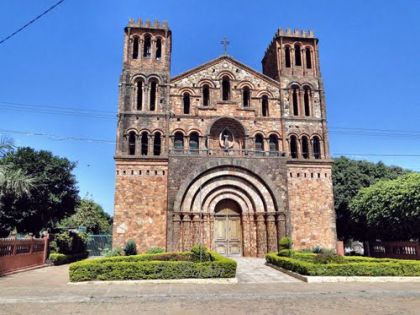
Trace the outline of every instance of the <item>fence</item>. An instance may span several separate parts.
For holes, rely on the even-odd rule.
[[[103,255],[105,250],[110,249],[111,249],[112,245],[112,235],[108,234],[103,234],[99,235],[88,235],[87,242],[87,251],[89,252],[89,256],[101,256]]]
[[[373,257],[384,258],[390,258],[409,259],[420,260],[420,242],[370,242],[369,245],[369,255]]]
[[[43,238],[37,239],[32,237],[25,239],[16,239],[15,237],[11,238],[0,239],[0,276],[18,270],[45,264],[47,258],[48,246],[48,235]]]

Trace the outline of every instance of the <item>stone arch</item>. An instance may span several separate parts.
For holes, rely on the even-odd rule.
[[[255,208],[253,200],[244,192],[234,187],[227,186],[223,186],[219,189],[214,191],[210,194],[203,200],[201,200],[203,212],[207,212],[207,213],[211,212],[212,207],[212,203],[217,199],[217,201],[223,198],[228,198],[228,196],[236,196],[236,198],[240,199],[244,205],[243,209],[248,210],[242,212],[249,212]],[[194,210],[194,205],[193,208]]]
[[[236,78],[233,73],[227,70],[222,70],[222,72],[221,70],[217,76],[217,79],[220,80],[222,80],[223,77],[226,76],[231,80],[236,80]]]

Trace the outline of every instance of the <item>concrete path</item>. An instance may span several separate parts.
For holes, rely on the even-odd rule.
[[[237,270],[237,278],[239,283],[289,283],[302,282],[282,272],[265,265],[265,259],[263,258],[230,257],[237,261],[238,265]]]

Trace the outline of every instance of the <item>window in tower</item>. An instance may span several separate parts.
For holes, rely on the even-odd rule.
[[[256,155],[264,155],[264,140],[262,135],[261,134],[257,134],[255,137],[255,150]]]
[[[292,135],[290,138],[290,154],[292,158],[297,158],[298,156],[298,151],[297,140],[296,136]]]
[[[136,37],[134,37],[133,42],[132,53],[132,57],[133,59],[137,59],[138,58],[139,48],[139,39],[136,35]]]
[[[295,54],[295,65],[297,66],[301,66],[302,64],[300,45],[296,44],[295,44],[294,48]]]
[[[262,96],[261,104],[262,108],[261,107],[262,112],[262,116],[264,117],[268,117],[269,115],[269,113],[268,98],[266,95]]]
[[[129,155],[135,155],[136,137],[136,135],[134,131],[130,131],[128,137],[128,141]]]
[[[189,152],[192,154],[198,154],[199,150],[199,137],[198,133],[194,132],[190,134],[189,139]]]
[[[292,89],[292,101],[293,111],[293,115],[298,116],[299,114],[299,105],[298,96],[299,87],[297,86],[293,86]]]
[[[222,100],[225,101],[229,100],[230,96],[230,81],[228,77],[226,76],[224,76],[222,80]]]
[[[143,82],[139,80],[136,85],[137,89],[136,102],[137,106],[137,110],[142,110],[143,94]]]
[[[154,136],[154,146],[153,153],[155,156],[159,156],[161,153],[161,135],[158,131]]]
[[[320,159],[321,157],[321,150],[320,141],[319,137],[315,136],[312,141],[313,141],[313,150],[314,158],[316,159]]]
[[[291,47],[287,46],[285,48],[285,65],[288,69],[289,68],[291,67],[291,63],[290,48]]]
[[[176,132],[174,136],[174,147],[175,151],[183,152],[184,144],[184,138],[182,133],[180,132]]]
[[[156,101],[157,87],[157,83],[156,81],[152,81],[151,83],[150,90],[150,111],[155,111],[156,107]]]
[[[278,137],[275,135],[270,135],[269,138],[269,154],[273,156],[277,156],[278,154],[279,149],[278,144]]]
[[[203,106],[209,106],[210,100],[210,93],[209,84],[208,86],[207,84],[203,86]]]
[[[183,96],[183,113],[186,114],[190,114],[190,94],[188,93],[184,93]]]
[[[243,89],[243,107],[249,107],[250,105],[250,91],[249,87],[245,86]]]
[[[148,155],[148,136],[147,132],[143,132],[141,135],[141,155],[144,156]]]
[[[162,42],[160,38],[158,38],[156,42],[156,59],[161,59],[162,55]]]
[[[144,45],[143,56],[146,57],[150,57],[151,55],[151,37],[150,35],[146,35],[144,38]]]
[[[312,68],[312,64],[311,51],[309,47],[308,46],[305,50],[306,56],[306,66],[309,70],[310,69]]]
[[[307,137],[305,136],[303,136],[302,139],[302,157],[306,159],[310,158],[309,157],[309,142]]]
[[[304,108],[305,116],[310,116],[310,89],[309,87],[305,87],[304,90]]]

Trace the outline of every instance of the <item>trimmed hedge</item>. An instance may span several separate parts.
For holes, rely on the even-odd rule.
[[[266,261],[271,264],[296,272],[303,275],[318,276],[420,276],[420,261],[410,260],[386,259],[362,257],[344,257],[344,263],[319,264],[314,263],[313,258],[317,255],[306,253],[295,253],[293,257],[287,257],[279,256],[275,253],[270,253],[266,255]]]
[[[72,254],[68,254],[56,253],[52,253],[50,254],[48,259],[55,265],[60,265],[77,261],[87,258],[89,253],[87,252],[82,252],[84,253]]]
[[[96,280],[132,280],[155,279],[171,279],[194,278],[228,278],[235,277],[236,271],[236,263],[233,259],[226,258],[214,252],[210,252],[211,261],[197,262],[192,260],[190,252],[179,253],[147,254],[119,257],[112,257],[81,261],[71,264],[69,269],[70,281],[74,282]]]

